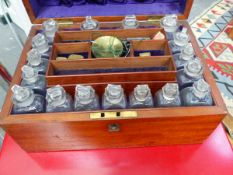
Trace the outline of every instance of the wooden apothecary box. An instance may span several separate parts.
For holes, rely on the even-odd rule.
[[[202,61],[205,67],[204,74],[205,80],[210,84],[215,105],[207,107],[184,107],[118,110],[56,113],[50,113],[15,115],[11,115],[12,103],[12,93],[9,89],[1,116],[1,125],[7,133],[11,135],[22,148],[29,152],[44,151],[115,148],[183,144],[190,144],[201,143],[210,135],[226,114],[224,103],[216,86],[215,82],[202,57],[202,54],[186,20],[189,14],[193,1],[191,0],[156,0],[151,4],[124,4],[120,5],[112,4],[93,6],[88,4],[82,5],[74,5],[73,7],[55,6],[48,6],[49,3],[57,3],[58,1],[23,0],[24,4],[31,19],[34,24],[39,24],[33,26],[26,42],[16,71],[13,79],[12,84],[19,84],[21,80],[21,68],[26,62],[26,54],[31,48],[31,38],[40,31],[42,22],[48,18],[56,18],[61,24],[59,30],[56,35],[51,56],[49,62],[49,67],[46,75],[49,86],[60,84],[65,88],[67,92],[73,95],[75,84],[89,84],[93,86],[99,95],[102,94],[104,89],[108,83],[121,84],[124,88],[127,95],[138,84],[148,83],[153,94],[166,83],[176,81],[176,71],[170,50],[166,40],[162,40],[156,41],[150,40],[141,45],[136,42],[131,43],[131,48],[129,57],[125,58],[119,58],[95,59],[91,58],[90,44],[83,42],[74,42],[77,40],[94,39],[96,32],[99,35],[113,35],[120,38],[135,37],[145,37],[152,36],[158,32],[164,33],[163,29],[159,27],[157,20],[162,16],[168,13],[177,13],[181,24],[187,27],[195,53]],[[146,67],[152,66],[160,69],[152,71],[91,74],[81,75],[71,74],[73,75],[59,74],[59,71],[86,69],[119,68]],[[95,19],[101,22],[99,31],[79,31],[80,24],[87,15],[95,16]],[[137,29],[121,29],[121,22],[130,9],[130,14],[136,14],[141,26]],[[86,52],[88,59],[73,61],[56,61],[55,57],[60,54],[75,53],[77,52]],[[145,50],[149,48],[162,50],[164,54],[161,56],[155,56],[140,58],[134,55],[134,50]],[[119,130],[112,132],[108,128],[113,124],[119,126]],[[92,117],[97,112],[106,114],[105,117]],[[109,111],[115,112],[116,116],[112,118],[107,115]]]

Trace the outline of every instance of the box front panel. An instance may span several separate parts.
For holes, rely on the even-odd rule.
[[[166,118],[133,119],[115,120],[96,120],[85,122],[52,122],[20,124],[5,125],[4,127],[7,131],[23,149],[30,152],[49,151],[72,150],[93,149],[116,148],[164,145],[185,144],[194,144],[203,142],[217,126],[221,120],[223,116],[194,116],[196,117]]]

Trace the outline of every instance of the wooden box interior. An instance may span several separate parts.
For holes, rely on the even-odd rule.
[[[1,126],[18,142],[21,147],[27,151],[50,151],[105,148],[122,147],[131,147],[178,144],[200,143],[211,133],[226,114],[225,106],[214,80],[203,59],[202,54],[187,22],[181,21],[180,23],[188,28],[191,42],[195,50],[195,54],[201,59],[204,65],[204,78],[210,84],[214,105],[210,106],[185,107],[163,108],[138,109],[86,111],[61,113],[47,113],[15,115],[11,115],[12,105],[12,93],[9,89],[1,115],[0,122]],[[164,32],[161,28],[147,28],[143,29],[122,29],[91,31],[58,31],[56,35],[51,54],[46,78],[48,82],[48,87],[59,84],[64,87],[70,95],[74,96],[74,88],[76,84],[81,84],[92,85],[100,97],[102,95],[105,87],[110,83],[122,85],[127,95],[130,93],[137,84],[149,84],[153,94],[159,90],[166,82],[176,82],[176,71],[169,46],[166,39],[162,40],[131,41],[131,45],[130,56],[117,58],[92,58],[90,49],[91,45],[85,40],[92,40],[99,36],[106,35],[115,35],[121,39],[129,37],[151,37],[159,31]],[[150,66],[167,67],[167,71],[126,72],[91,74],[56,74],[57,70],[99,69],[114,68],[149,67]],[[16,71],[11,85],[21,83],[21,68],[27,61],[27,53],[31,48],[31,40],[40,30],[40,26],[34,26],[31,31],[23,51]],[[89,116],[94,113],[134,111],[138,116],[135,116],[93,119]],[[88,53],[88,58],[81,60],[75,60],[57,61],[55,58],[61,53],[71,54],[84,51]],[[134,50],[144,50],[162,49],[165,55],[159,56],[135,57]],[[118,123],[122,127],[119,133],[112,133],[108,131],[108,125]],[[98,36],[93,34],[98,32]]]

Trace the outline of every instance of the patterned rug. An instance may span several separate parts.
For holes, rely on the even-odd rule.
[[[220,91],[229,112],[233,115],[233,42],[228,36],[230,29],[233,28],[233,0],[217,0],[211,7],[198,17],[191,22],[191,27],[197,39],[199,45],[203,53],[207,63],[215,78]]]

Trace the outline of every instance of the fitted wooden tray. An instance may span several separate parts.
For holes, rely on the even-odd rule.
[[[184,107],[162,108],[138,109],[112,110],[87,111],[83,112],[47,113],[16,115],[11,115],[12,103],[12,93],[9,89],[0,119],[0,124],[15,140],[24,149],[29,152],[44,151],[74,150],[85,149],[115,148],[181,144],[190,144],[201,143],[210,135],[226,114],[226,108],[213,78],[203,58],[200,50],[187,22],[180,21],[188,30],[196,54],[202,61],[204,65],[204,78],[210,84],[215,106],[201,107]],[[154,40],[145,41],[139,44],[137,41],[131,43],[132,48],[129,56],[120,58],[103,58],[93,59],[90,53],[90,46],[86,41],[80,42],[74,42],[78,39],[84,40],[89,39],[95,31],[65,31],[62,29],[56,35],[49,61],[48,70],[46,76],[48,83],[48,87],[58,84],[64,87],[67,92],[72,95],[74,94],[74,86],[77,84],[86,84],[91,85],[95,88],[97,93],[101,96],[105,88],[108,83],[121,84],[124,88],[127,95],[138,84],[148,84],[154,95],[166,82],[176,82],[176,71],[172,57],[171,52],[166,40],[152,41]],[[56,74],[57,70],[95,69],[110,68],[146,67],[149,66],[166,66],[168,70],[162,71],[106,73],[78,75],[76,74]],[[161,28],[146,28],[142,29],[126,29],[128,30],[117,29],[101,30],[97,32],[104,34],[108,33],[116,35],[120,38],[129,36],[134,37],[153,36],[153,32],[155,33],[159,31],[164,32]],[[21,80],[21,68],[26,62],[26,54],[31,48],[31,39],[40,29],[40,25],[32,28],[23,50],[18,66],[13,79],[12,84],[19,84]],[[60,53],[72,53],[81,51],[82,50],[88,51],[88,58],[82,60],[70,61],[56,61],[55,58]],[[156,49],[160,48],[164,50],[164,55],[139,58],[133,54],[133,49],[145,49],[152,46]],[[120,127],[114,132],[109,129],[112,126]],[[114,117],[109,117],[110,112],[117,115]],[[93,116],[100,114],[100,118],[93,118]]]

